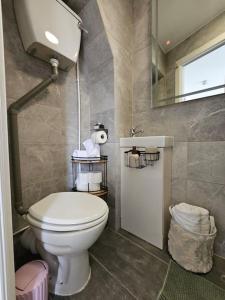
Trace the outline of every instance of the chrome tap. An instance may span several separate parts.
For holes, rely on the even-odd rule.
[[[129,131],[130,138],[131,137],[135,137],[137,134],[144,133],[144,130],[143,129],[137,130],[138,127],[132,127]]]

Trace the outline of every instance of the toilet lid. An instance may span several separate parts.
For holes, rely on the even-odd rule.
[[[66,192],[62,193],[57,193],[51,194],[30,207],[28,213],[34,218],[42,222],[51,224],[66,225],[76,225],[91,222],[100,218],[108,211],[108,207],[104,200],[96,196],[87,193],[71,192]]]

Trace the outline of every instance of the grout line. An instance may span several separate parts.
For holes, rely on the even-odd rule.
[[[158,295],[157,300],[160,300],[160,296],[161,296],[165,287],[168,277],[171,265],[171,262],[173,261],[170,260],[166,275],[164,280],[163,285]]]
[[[201,180],[194,178],[190,178],[192,177],[187,176],[186,181],[199,182],[204,183],[208,183],[221,186],[225,186],[225,184],[223,183],[219,183],[212,180],[210,181],[199,179]],[[184,179],[185,181],[185,178]]]
[[[167,265],[168,267],[168,263],[154,254],[148,250],[144,248],[144,247],[133,241],[127,237],[120,233],[112,230],[113,229],[108,229],[112,232],[118,235],[128,241],[132,244],[141,249],[145,252],[158,260],[163,263]]]
[[[216,254],[213,255],[216,256],[223,260],[225,260],[225,256],[224,258],[223,256]]]
[[[131,295],[134,299],[138,300],[138,299],[126,286],[122,283],[121,282],[112,272],[108,270],[108,268],[104,266],[104,264],[99,261],[91,252],[89,252],[90,256],[106,271],[117,283]]]

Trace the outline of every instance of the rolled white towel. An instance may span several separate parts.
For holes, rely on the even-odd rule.
[[[181,213],[188,216],[194,216],[198,217],[203,216],[209,216],[209,211],[207,209],[200,207],[192,205],[185,203],[181,203],[173,207],[173,210],[177,213]]]
[[[185,203],[182,203],[177,205],[170,209],[171,214],[173,218],[179,225],[188,230],[194,232],[202,234],[209,234],[210,232],[210,227],[211,229],[209,214],[208,210],[205,209],[200,207],[190,205]]]
[[[210,216],[210,222],[211,228],[210,229],[210,233],[214,233],[216,229],[215,220],[213,216]]]
[[[203,234],[207,234],[210,233],[210,223],[208,220],[208,223],[204,224],[199,223],[197,224],[192,223],[187,220],[187,221],[182,218],[181,218],[178,216],[174,215],[173,217],[176,222],[181,226],[187,230],[189,230],[189,231]]]
[[[198,225],[200,224],[205,225],[203,224],[208,224],[209,222],[209,216],[205,215],[206,216],[190,216],[192,215],[188,216],[186,215],[181,213],[177,213],[173,211],[173,215],[174,217],[182,219],[184,222],[188,222],[189,223]]]

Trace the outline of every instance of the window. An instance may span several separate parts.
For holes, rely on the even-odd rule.
[[[220,94],[225,93],[225,87],[214,88],[218,86],[225,85],[225,45],[224,40],[219,46],[214,44],[214,48],[212,45],[205,45],[195,51],[191,54],[177,62],[176,79],[176,92],[180,95],[192,93],[199,91],[201,91],[196,94],[184,96],[182,97],[182,101],[187,101],[199,98],[211,96]],[[200,92],[205,89],[207,91]],[[212,90],[207,90],[212,88]]]

